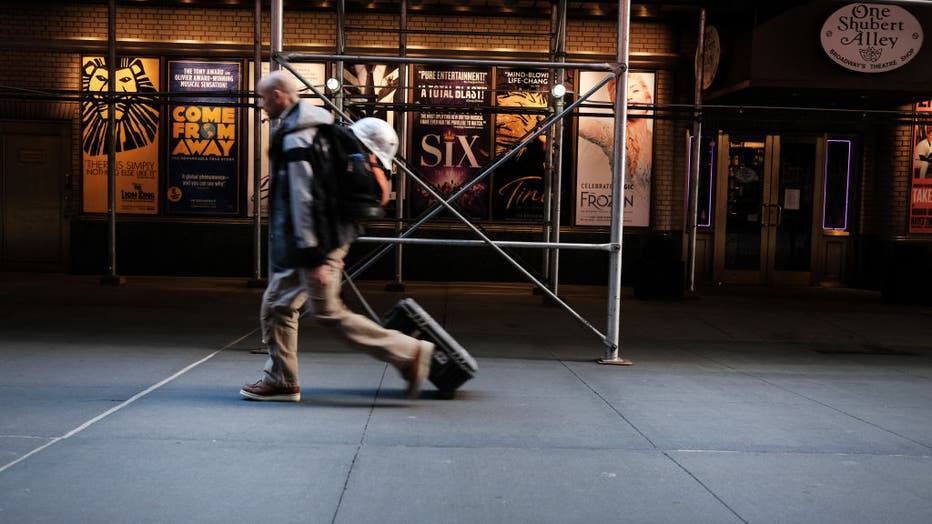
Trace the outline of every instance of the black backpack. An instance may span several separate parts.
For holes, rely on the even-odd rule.
[[[348,221],[382,218],[385,214],[384,203],[388,201],[389,184],[383,175],[381,182],[373,169],[372,162],[378,162],[375,157],[356,137],[349,128],[336,124],[323,124],[318,126],[313,148],[316,152],[314,166],[315,178],[318,178],[330,203],[339,216]]]

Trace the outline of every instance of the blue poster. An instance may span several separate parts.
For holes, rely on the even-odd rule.
[[[223,91],[235,91],[239,90],[241,72],[239,62],[169,61],[169,91],[176,92],[205,93],[200,96],[173,98],[168,112],[169,125],[167,181],[165,197],[167,214],[191,214],[214,215],[237,214],[239,210],[239,110],[234,105],[236,97],[223,97]]]

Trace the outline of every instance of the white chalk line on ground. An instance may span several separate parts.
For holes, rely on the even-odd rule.
[[[96,423],[113,414],[183,375],[192,369],[209,360],[221,352],[231,347],[256,332],[258,328],[249,332],[203,358],[183,368],[172,375],[136,394],[128,399],[87,421],[61,436],[53,438],[48,442],[34,449],[22,456],[0,467],[0,474],[21,462],[61,441],[65,440],[83,431]]]

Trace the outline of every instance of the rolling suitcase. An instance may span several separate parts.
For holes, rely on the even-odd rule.
[[[451,336],[413,299],[407,298],[400,301],[384,316],[383,327],[400,331],[412,337],[433,342],[435,346],[430,369],[429,379],[437,388],[444,398],[453,398],[458,387],[475,376],[478,367],[474,358]]]

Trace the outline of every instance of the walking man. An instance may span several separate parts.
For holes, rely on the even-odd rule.
[[[294,81],[281,71],[275,71],[260,80],[256,88],[263,109],[271,119],[281,119],[270,141],[269,250],[270,262],[268,284],[261,303],[260,320],[263,341],[268,345],[269,356],[259,381],[242,387],[240,393],[245,399],[263,401],[300,401],[300,387],[298,369],[298,321],[303,314],[310,313],[321,324],[338,330],[351,345],[395,367],[407,383],[406,393],[409,398],[416,398],[429,371],[434,344],[385,328],[366,317],[352,312],[342,302],[340,295],[343,260],[359,232],[357,224],[345,221],[333,210],[326,209],[320,196],[323,184],[315,184],[315,176],[336,175],[324,171],[332,166],[328,145],[314,142],[317,126],[335,122],[330,112],[299,99]],[[389,170],[398,147],[398,136],[386,121],[365,117],[351,126],[352,132],[372,154],[373,168]]]

